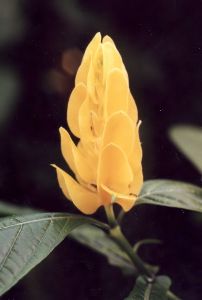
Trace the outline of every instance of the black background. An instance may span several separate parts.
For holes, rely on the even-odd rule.
[[[168,129],[175,124],[190,124],[202,126],[202,1],[191,1],[163,0],[153,1],[77,0],[45,1],[0,0],[0,92],[2,91],[6,81],[10,91],[8,98],[1,92],[0,101],[5,101],[6,113],[0,114],[0,196],[3,201],[50,211],[78,212],[64,197],[58,187],[54,170],[49,166],[52,162],[66,168],[60,152],[58,129],[61,125],[66,127],[66,112],[67,100],[74,84],[74,72],[65,71],[62,62],[63,52],[74,50],[75,66],[79,63],[80,51],[83,51],[95,33],[99,30],[103,35],[108,34],[113,38],[122,56],[129,74],[131,90],[136,99],[142,124],[141,129],[141,137],[144,154],[143,163],[145,179],[166,178],[190,182],[201,186],[201,176],[168,139]],[[147,206],[129,211],[122,226],[131,243],[144,238],[158,238],[164,241],[161,246],[148,246],[143,249],[142,256],[150,262],[161,265],[161,274],[168,274],[173,280],[172,290],[183,299],[202,299],[202,217],[198,214],[176,209]],[[120,300],[127,296],[133,285],[133,278],[123,276],[119,270],[108,265],[104,258],[76,243],[67,239],[42,263],[31,272],[4,296],[2,300],[71,299]],[[101,208],[96,215],[100,220],[105,218]]]

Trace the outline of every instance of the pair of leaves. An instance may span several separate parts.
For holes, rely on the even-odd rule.
[[[90,218],[83,217],[66,214],[52,213],[39,213],[41,214],[24,215],[26,216],[7,218],[2,218],[0,222],[0,295],[2,295],[9,289],[35,266],[51,253],[54,248],[69,234],[74,239],[83,244],[104,255],[108,258],[109,263],[122,269],[123,273],[132,274],[136,273],[136,270],[128,257],[106,233],[99,228],[108,229],[108,226],[102,223]],[[9,204],[6,210],[6,204],[1,203],[0,206],[4,208],[3,213],[8,212],[14,213],[14,211],[19,212],[20,208],[10,205]],[[26,209],[22,209],[22,213],[30,212]],[[100,227],[100,228],[93,226],[85,224],[92,224]]]
[[[59,213],[42,213],[38,214],[26,215],[19,217],[0,218],[0,295],[2,295],[35,266],[46,257],[71,232],[71,237],[106,256],[111,264],[117,266],[127,273],[134,273],[135,270],[127,256],[117,246],[102,230],[94,227],[81,227],[76,231],[72,231],[79,226],[85,224],[95,225],[105,229],[107,225],[90,218]],[[151,204],[182,208],[202,212],[202,189],[193,185],[166,180],[150,180],[145,183],[136,204]],[[3,213],[19,214],[21,209],[21,215],[28,211],[10,205],[0,204],[0,209],[3,208]]]
[[[92,224],[100,227],[104,229],[108,229],[108,226],[91,218],[87,218],[74,215],[55,213],[41,213],[39,214],[26,215],[22,217],[2,218],[0,222],[0,241],[1,245],[0,252],[0,295],[2,295],[8,290],[20,279],[25,275],[36,265],[40,262],[69,234],[75,239],[80,242],[91,247],[106,256],[111,264],[119,267],[125,272],[134,274],[135,270],[129,259],[109,237],[100,229],[89,225],[81,226],[82,224]]]

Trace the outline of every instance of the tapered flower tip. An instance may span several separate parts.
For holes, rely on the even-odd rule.
[[[78,69],[75,80],[75,85],[76,85],[81,82],[85,84],[86,84],[88,74],[89,70],[90,62],[92,54],[95,53],[98,47],[101,42],[101,36],[100,32],[99,32],[95,34],[95,35],[88,45],[83,56],[83,58],[80,66]]]
[[[110,42],[114,44],[114,43],[111,37],[107,35],[106,34],[103,38],[103,43],[108,42]]]
[[[72,201],[77,208],[82,212],[85,214],[93,214],[101,205],[97,194],[89,190],[82,186],[77,182],[69,175],[64,171],[60,168],[53,164],[52,165],[56,170],[59,185],[65,197]]]

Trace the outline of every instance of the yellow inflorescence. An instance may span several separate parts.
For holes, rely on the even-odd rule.
[[[79,143],[75,145],[67,131],[63,128],[60,128],[62,154],[67,163],[75,175],[75,180],[63,170],[55,166],[60,187],[67,198],[71,200],[79,210],[86,214],[92,214],[102,205],[106,206],[112,203],[118,203],[126,211],[132,208],[143,183],[142,166],[141,162],[142,158],[142,151],[138,131],[139,127],[137,110],[135,102],[130,92],[128,76],[121,57],[113,41],[109,36],[105,36],[102,41],[100,33],[97,33],[89,44],[85,52],[80,66],[76,75],[74,91],[73,89],[68,103],[67,116],[67,121],[70,129],[75,136],[79,138]]]

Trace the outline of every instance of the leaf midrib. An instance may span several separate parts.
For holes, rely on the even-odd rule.
[[[53,217],[48,217],[39,219],[35,219],[27,221],[21,222],[17,222],[17,219],[15,224],[11,224],[7,226],[0,227],[0,230],[3,230],[11,227],[22,226],[24,225],[38,222],[49,221],[57,220],[62,219],[66,219],[67,217],[68,216],[61,217],[63,216],[51,216]],[[68,217],[71,218],[73,217]]]

